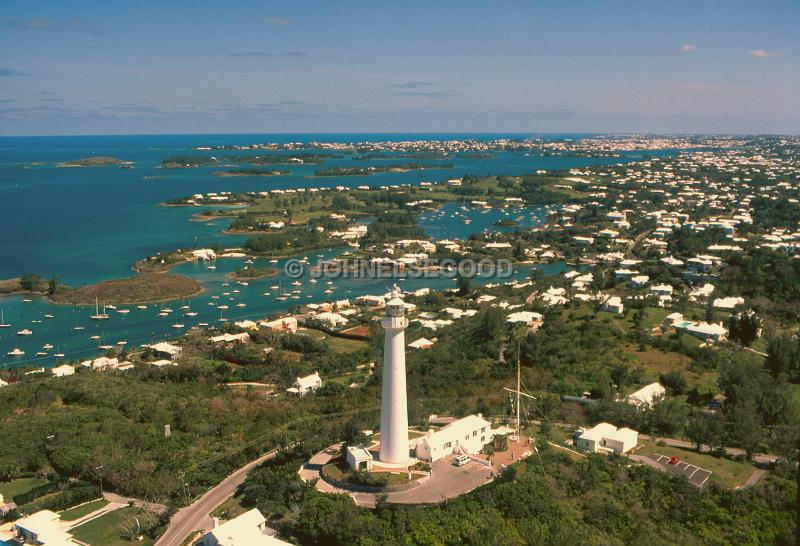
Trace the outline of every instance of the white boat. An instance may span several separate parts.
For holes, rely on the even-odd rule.
[[[240,281],[237,283],[241,286],[249,286],[249,283],[245,281]]]
[[[280,286],[278,285],[274,285],[270,286],[270,289],[273,290],[279,290],[280,288]]]
[[[185,309],[190,309],[190,306],[188,305],[184,305],[180,307],[182,308],[180,309],[187,310]]]
[[[131,311],[128,309],[118,309],[116,312],[120,314],[127,314]]]
[[[43,349],[48,350],[52,349],[54,347],[53,345],[48,343],[48,344],[43,345]]]
[[[13,350],[8,352],[7,355],[15,357],[22,356],[26,353],[18,348],[14,348]]]
[[[72,328],[74,329],[72,330],[76,331],[80,331],[85,329],[85,327],[83,326],[76,326]]]
[[[173,329],[174,328],[179,329],[184,327],[184,324],[178,323],[176,324],[171,325]]]
[[[300,286],[303,284],[299,281],[295,281],[291,283],[293,287],[294,286]]]
[[[105,344],[104,345],[100,345],[97,347],[103,350],[110,350],[114,348],[114,346]]]
[[[333,290],[329,289],[327,289],[323,292],[326,294],[330,294],[333,293]]]
[[[208,268],[206,269],[211,270],[216,270],[216,266],[214,265],[210,265],[206,267]]]
[[[4,311],[2,310],[0,310],[0,328],[7,328],[11,326],[11,325],[4,322]]]
[[[98,335],[94,335],[90,337],[90,339],[95,340],[100,340],[100,336]]]
[[[40,351],[36,353],[35,352],[35,356],[47,356],[48,353]]]
[[[246,307],[247,304],[243,303],[239,303],[235,305],[238,307]]]
[[[22,302],[27,303],[29,303],[33,300],[29,299],[22,299]]]
[[[204,327],[208,327],[209,325],[209,324],[205,322],[202,322],[198,323],[198,326]]]
[[[123,340],[119,341],[116,344],[120,346],[123,346],[127,344],[127,341]]]
[[[185,313],[186,316],[193,317],[199,315],[197,314],[199,313],[190,311]]]
[[[158,315],[156,316],[163,317],[167,316],[170,314],[166,312],[161,311],[163,312],[158,313]]]
[[[170,313],[174,311],[170,308],[163,308],[162,307],[161,312]]]
[[[62,358],[66,355],[63,353],[56,353],[54,356],[58,358]]]
[[[109,304],[108,306],[104,305],[104,308],[108,307],[106,308],[114,310],[116,309],[116,306]]]
[[[49,319],[54,318],[54,315],[50,314],[45,314],[44,317]]]
[[[268,262],[270,263],[278,263],[278,260],[277,259],[273,259]]]
[[[105,305],[104,303],[103,313],[99,313],[99,307],[97,297],[96,299],[96,307],[95,314],[90,316],[91,320],[106,320],[110,317],[109,316],[105,311]]]
[[[17,335],[23,336],[27,336],[32,335],[33,332],[29,329],[24,329],[17,332]]]
[[[147,306],[145,305],[138,305],[137,308],[138,309],[142,310],[147,309]]]

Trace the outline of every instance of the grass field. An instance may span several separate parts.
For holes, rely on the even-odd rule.
[[[669,456],[677,455],[681,460],[713,472],[710,480],[725,488],[732,488],[745,482],[756,468],[745,460],[738,460],[725,457],[717,457],[707,453],[699,453],[691,449],[664,446],[660,446],[649,440],[644,440],[640,438],[639,442],[641,446],[635,454],[647,456],[654,454]]]
[[[242,506],[238,497],[232,496],[216,508],[211,513],[211,517],[218,517],[225,520],[230,520],[248,511],[248,509]]]
[[[60,519],[64,521],[75,521],[87,515],[108,505],[108,501],[102,499],[98,499],[60,512]]]
[[[0,495],[2,495],[6,502],[11,502],[12,498],[16,495],[27,492],[40,485],[47,483],[46,481],[38,478],[21,478],[5,482],[0,482]]]
[[[130,546],[134,544],[141,546],[151,546],[154,542],[146,537],[142,540],[129,540],[126,536],[125,528],[132,518],[142,513],[140,509],[133,507],[125,507],[111,512],[103,516],[78,527],[71,531],[75,539],[94,546]]]

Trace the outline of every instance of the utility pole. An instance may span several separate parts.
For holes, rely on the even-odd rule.
[[[520,401],[521,379],[520,351],[520,343],[518,339],[517,364],[517,376],[516,399],[516,435],[517,441],[520,441]]]
[[[797,440],[797,456],[795,472],[797,489],[796,498],[796,540],[795,542],[796,546],[800,546],[800,433],[798,433]]]
[[[101,498],[103,495],[103,480],[99,473],[97,474],[92,473],[98,479],[100,488]],[[97,467],[96,466],[95,471],[98,471],[104,468],[104,467],[105,466],[101,465]]]
[[[188,506],[189,504],[188,499],[188,495],[186,489],[185,475],[184,471],[179,473],[181,480],[181,482],[183,490],[185,505]]]

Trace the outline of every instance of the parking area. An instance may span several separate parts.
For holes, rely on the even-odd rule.
[[[713,473],[710,471],[683,461],[673,461],[671,457],[658,454],[651,454],[650,459],[667,469],[684,475],[690,482],[700,487],[705,485]]]

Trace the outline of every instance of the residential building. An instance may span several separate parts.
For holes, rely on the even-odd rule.
[[[468,416],[453,422],[435,432],[432,428],[424,437],[417,440],[415,451],[418,459],[432,462],[450,454],[460,454],[471,455],[479,453],[487,443],[491,442],[495,433],[491,428],[491,423],[484,419],[481,414]]]
[[[269,331],[282,333],[284,332],[293,334],[297,332],[298,322],[296,318],[291,316],[284,317],[270,321],[260,321],[260,326],[265,328]]]
[[[196,546],[279,546],[290,544],[267,534],[269,530],[266,524],[266,520],[259,510],[255,508],[235,518],[219,525],[207,532]]]
[[[665,388],[660,383],[656,382],[645,386],[631,394],[627,398],[627,402],[638,407],[648,407],[653,405],[665,397],[666,392]]]
[[[607,452],[626,453],[635,447],[638,442],[638,432],[628,428],[618,428],[608,423],[600,423],[590,429],[580,429],[575,432],[574,439],[577,447],[586,451],[595,452]]]
[[[321,387],[322,383],[321,377],[319,375],[317,371],[312,374],[304,377],[298,377],[291,388],[287,389],[288,392],[302,397],[309,393],[314,391]]]

